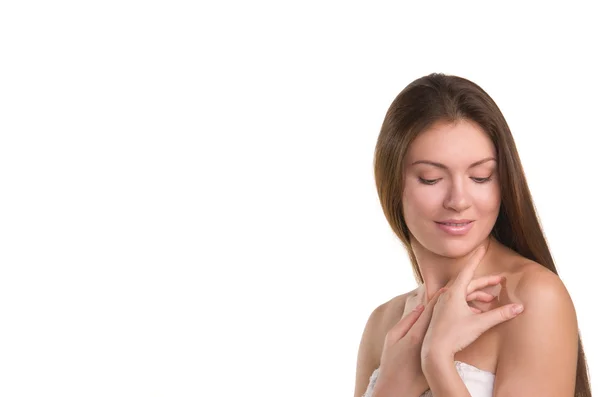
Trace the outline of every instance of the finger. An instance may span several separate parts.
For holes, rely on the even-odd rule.
[[[426,332],[430,322],[435,304],[442,293],[449,289],[445,287],[436,292],[428,303],[424,309],[422,314],[411,329],[407,333],[416,338],[422,339]]]
[[[406,335],[406,334],[416,322],[422,313],[424,309],[423,305],[419,305],[403,318],[396,323],[388,332],[388,338],[394,343],[396,342]]]
[[[477,314],[482,313],[482,310],[479,309],[474,307],[469,307],[471,310],[472,311]]]
[[[497,298],[493,295],[483,291],[477,291],[470,294],[466,297],[466,301],[468,302],[476,300],[479,301],[486,302],[490,302]]]
[[[482,333],[495,326],[501,323],[516,317],[523,311],[523,306],[516,304],[509,304],[480,314],[474,318],[476,326],[478,332]]]
[[[505,278],[500,275],[490,275],[488,276],[484,276],[471,281],[468,286],[467,291],[467,295],[477,290],[490,286],[494,286],[502,282]]]
[[[472,255],[464,269],[459,273],[453,286],[459,290],[466,293],[468,285],[473,278],[474,273],[477,267],[483,258],[486,252],[486,248],[482,246],[475,250],[474,254]]]

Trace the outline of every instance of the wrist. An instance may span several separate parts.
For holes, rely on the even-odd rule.
[[[422,352],[421,362],[424,375],[427,377],[433,374],[437,374],[454,369],[454,354],[449,351],[442,348],[435,348]]]
[[[400,396],[407,397],[418,397],[422,395],[424,391],[418,391],[410,386],[408,387],[395,389],[383,387],[379,389],[375,387],[372,392],[371,397],[396,397]]]
[[[396,397],[400,396],[407,397],[420,397],[428,388],[426,382],[423,388],[420,381],[413,379],[402,379],[401,374],[396,374],[396,376],[389,378],[384,377],[379,377],[376,382],[372,392],[371,397]]]
[[[395,386],[388,384],[383,384],[378,381],[372,391],[371,397],[396,397],[400,395],[408,395],[404,387],[399,386]]]

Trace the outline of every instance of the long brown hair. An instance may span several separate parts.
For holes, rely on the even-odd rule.
[[[541,227],[512,134],[504,117],[497,105],[485,91],[473,82],[460,77],[434,73],[415,80],[400,92],[386,113],[377,142],[374,159],[374,173],[379,198],[385,215],[394,232],[400,239],[408,252],[415,277],[420,285],[423,281],[409,238],[409,231],[403,216],[402,199],[404,170],[403,165],[408,148],[417,135],[439,121],[455,122],[461,120],[469,120],[475,122],[486,132],[496,148],[498,159],[498,170],[501,189],[501,204],[499,214],[491,233],[498,241],[521,255],[542,265],[558,275],[555,265]],[[591,393],[584,351],[579,337],[575,397],[591,397]]]

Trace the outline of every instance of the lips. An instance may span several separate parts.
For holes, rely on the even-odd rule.
[[[466,219],[445,219],[447,220],[438,221],[435,223],[452,224],[464,224],[472,222],[472,220]]]
[[[472,222],[473,221],[466,221],[464,222],[437,222],[437,223],[445,225],[458,227],[459,226],[464,226]]]
[[[459,219],[461,220],[447,220],[439,222],[435,222],[439,228],[448,234],[455,236],[459,236],[466,235],[469,231],[475,221]]]

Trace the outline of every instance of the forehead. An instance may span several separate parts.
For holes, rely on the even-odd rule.
[[[415,161],[422,160],[436,161],[451,166],[456,166],[469,165],[485,157],[491,156],[495,156],[495,148],[492,141],[484,131],[475,123],[470,121],[462,120],[454,123],[444,122],[438,122],[428,129],[419,134],[409,146],[406,161],[410,164]]]

